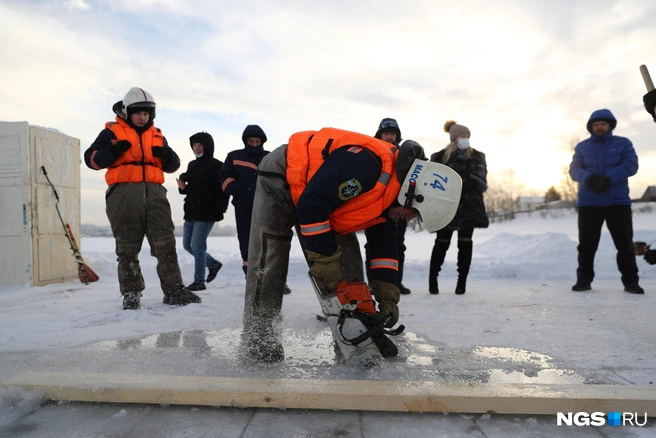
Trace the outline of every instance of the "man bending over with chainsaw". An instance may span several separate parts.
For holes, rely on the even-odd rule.
[[[399,318],[399,297],[396,236],[393,221],[400,219],[410,220],[416,218],[428,231],[435,231],[448,223],[455,211],[451,202],[435,197],[442,194],[432,189],[430,183],[424,181],[424,170],[440,164],[425,161],[423,149],[418,143],[408,140],[398,147],[366,135],[332,128],[293,134],[288,143],[277,148],[261,161],[256,189],[250,239],[244,315],[244,334],[247,354],[257,361],[276,362],[284,360],[284,352],[274,330],[275,321],[279,321],[285,282],[287,276],[292,229],[295,225],[315,284],[315,289],[325,315],[330,319],[327,302],[339,291],[352,286],[361,292],[363,287],[373,310],[372,292],[378,304],[378,311],[372,310],[381,327],[393,328]],[[381,355],[386,357],[398,355],[398,348],[379,330],[369,336],[366,329],[358,341],[372,344],[372,338]],[[355,231],[367,229],[367,244],[371,254],[371,277],[368,289],[364,284],[363,263]],[[457,175],[453,180],[459,199],[460,187]],[[335,327],[331,324],[336,342],[340,344]],[[365,302],[357,310],[367,308]]]

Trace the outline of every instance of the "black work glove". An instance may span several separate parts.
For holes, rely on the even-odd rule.
[[[605,176],[603,177],[602,178],[602,184],[601,182],[599,189],[596,191],[600,192],[604,191],[610,187],[611,183],[611,181],[609,177]]]
[[[470,177],[464,177],[462,183],[462,191],[465,192],[470,192],[478,189],[478,186],[476,182]]]
[[[656,90],[652,90],[647,93],[643,96],[643,103],[646,110],[654,119],[656,122],[656,116],[654,112],[654,108],[656,105]]]
[[[131,147],[131,143],[127,140],[122,140],[117,142],[112,146],[111,151],[116,160],[117,159],[126,151]]]
[[[596,192],[601,192],[607,189],[610,185],[610,180],[607,176],[602,177],[594,174],[588,178],[586,183],[588,187],[592,190]]]
[[[163,162],[163,164],[168,164],[172,161],[173,157],[172,153],[169,149],[159,146],[154,146],[151,148],[153,156],[156,157],[161,158]]]

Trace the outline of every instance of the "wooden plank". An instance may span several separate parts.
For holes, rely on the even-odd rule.
[[[186,376],[104,374],[62,373],[25,373],[0,382],[0,386],[14,386],[42,392],[46,398],[53,400],[93,402],[162,404],[210,406],[255,407],[290,409],[363,410],[373,411],[440,412],[554,415],[558,412],[633,412],[651,417],[656,416],[656,388],[645,386],[615,385],[486,384],[433,382],[419,381],[379,381],[345,380],[237,378]]]

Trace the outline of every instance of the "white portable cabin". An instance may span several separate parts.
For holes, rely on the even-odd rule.
[[[80,242],[80,141],[53,129],[31,125],[27,122],[0,122],[0,286],[23,285],[41,286],[52,283],[67,281],[77,278],[77,265],[70,245],[56,208],[57,200],[41,169],[43,165],[60,198],[58,206],[64,222],[70,225],[78,243]]]

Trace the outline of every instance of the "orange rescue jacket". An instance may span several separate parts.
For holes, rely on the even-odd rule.
[[[164,146],[164,139],[161,130],[151,125],[141,136],[122,119],[117,117],[115,122],[107,122],[105,127],[113,132],[116,137],[116,141],[127,140],[131,143],[131,147],[118,158],[107,170],[105,178],[108,185],[129,182],[148,182],[164,184],[164,175],[161,158],[153,157],[152,152],[152,146]]]
[[[364,229],[387,220],[382,214],[398,196],[401,186],[396,175],[395,167],[398,148],[390,143],[362,134],[333,128],[324,128],[319,131],[305,131],[294,134],[289,138],[287,154],[287,181],[290,186],[293,201],[296,205],[305,188],[323,162],[325,156],[339,148],[349,146],[361,146],[380,158],[382,165],[381,175],[375,186],[370,190],[348,201],[330,214],[329,218],[332,229],[342,235]]]

